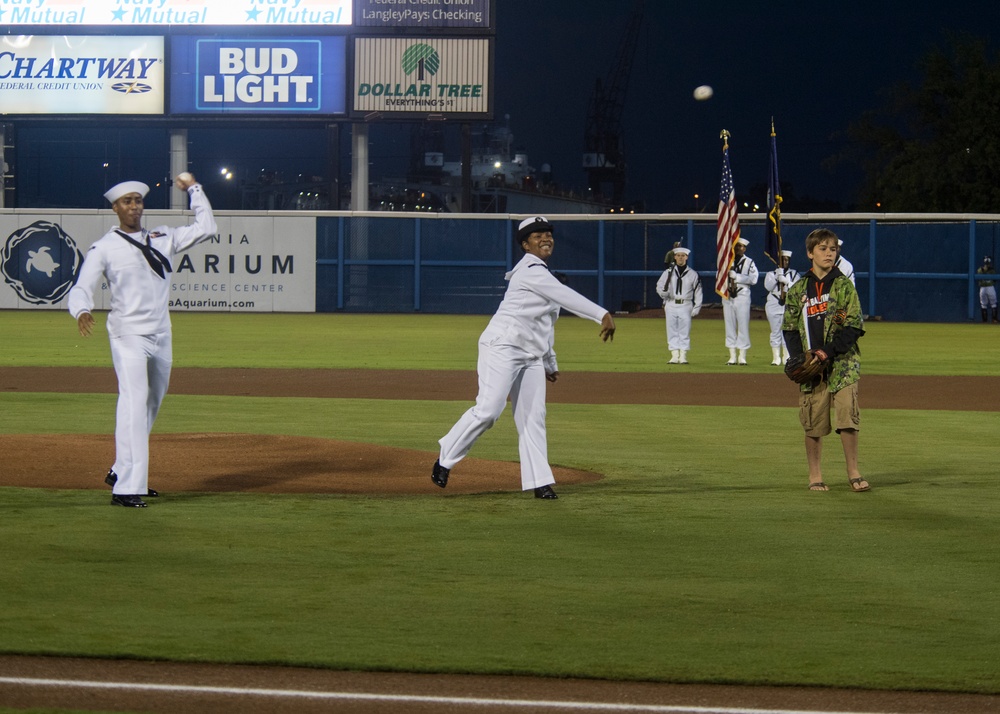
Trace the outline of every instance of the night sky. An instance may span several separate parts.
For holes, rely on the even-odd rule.
[[[738,195],[767,181],[770,122],[774,116],[781,183],[787,193],[840,203],[843,209],[872,209],[853,205],[860,174],[853,166],[832,172],[825,164],[846,145],[841,132],[864,112],[883,103],[883,91],[904,80],[918,80],[917,61],[935,46],[944,46],[947,30],[991,37],[1000,19],[995,0],[922,3],[894,0],[830,3],[796,2],[751,3],[727,1],[687,3],[648,0],[623,114],[628,171],[627,200],[642,203],[648,212],[716,212],[721,170],[721,129],[731,132],[730,159]],[[516,149],[525,151],[532,166],[550,165],[559,186],[583,191],[588,183],[581,164],[588,103],[597,77],[604,78],[615,61],[634,0],[496,0],[495,117],[500,122],[508,115]],[[20,132],[19,205],[103,206],[97,186],[137,177],[152,183],[164,172],[168,146],[163,128],[144,134],[124,123],[116,126],[103,123],[83,129],[34,129]],[[240,178],[252,182],[262,169],[278,171],[287,181],[299,174],[329,176],[324,128],[269,128],[265,121],[233,130],[219,125],[191,127],[190,166],[216,198],[228,188],[219,177],[219,166],[235,167]],[[385,122],[371,130],[372,179],[406,174],[411,124]],[[345,123],[341,138],[340,182],[350,185],[349,126]],[[714,98],[700,103],[691,96],[694,88],[705,83],[715,88]],[[801,210],[786,200],[785,212]]]
[[[695,192],[709,199],[703,210],[716,211],[721,171],[720,129],[731,131],[730,156],[737,193],[767,181],[770,122],[774,116],[781,184],[793,184],[796,195],[838,201],[849,208],[860,176],[855,169],[831,173],[822,163],[843,148],[843,138],[834,138],[864,111],[881,105],[884,90],[902,81],[918,80],[917,62],[931,47],[944,45],[947,29],[993,38],[994,51],[1000,11],[995,2],[918,3],[889,0],[874,2],[672,2],[647,0],[642,36],[635,57],[624,114],[629,175],[628,194],[653,211],[692,211]],[[586,184],[580,165],[587,104],[595,79],[604,76],[614,61],[633,0],[603,2],[588,0],[499,0],[497,4],[497,118],[509,113],[517,144],[527,150],[531,165],[551,162],[559,182]],[[692,90],[703,83],[713,86],[716,95],[706,102],[694,101]]]

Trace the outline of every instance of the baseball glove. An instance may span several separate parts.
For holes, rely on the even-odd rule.
[[[817,350],[812,350],[804,354],[791,358],[786,362],[784,370],[790,380],[798,384],[808,384],[812,382],[824,372],[827,360],[825,354]]]

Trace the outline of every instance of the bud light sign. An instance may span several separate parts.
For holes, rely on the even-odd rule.
[[[170,108],[172,114],[238,113],[267,114],[310,113],[315,114],[344,114],[346,105],[346,41],[344,37],[268,39],[251,38],[233,39],[178,37],[172,41]]]

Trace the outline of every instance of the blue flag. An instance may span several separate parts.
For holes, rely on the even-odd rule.
[[[776,265],[780,265],[780,255],[782,248],[781,223],[781,212],[780,205],[782,201],[778,173],[776,145],[776,137],[772,118],[769,174],[767,198],[767,220],[765,226],[765,240],[764,249],[765,253]]]

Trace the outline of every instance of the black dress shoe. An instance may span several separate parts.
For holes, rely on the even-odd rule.
[[[442,488],[446,487],[450,473],[450,469],[445,468],[437,461],[436,461],[433,468],[431,478],[434,484]]]
[[[112,494],[111,505],[136,508],[144,508],[148,505],[137,495],[124,495]]]
[[[534,494],[535,498],[548,499],[556,499],[559,497],[549,484],[545,486],[534,488]]]
[[[105,483],[110,486],[114,486],[118,479],[117,474],[112,470],[114,469],[109,469],[108,473],[105,478]],[[147,497],[158,497],[159,493],[150,487],[147,492]]]

